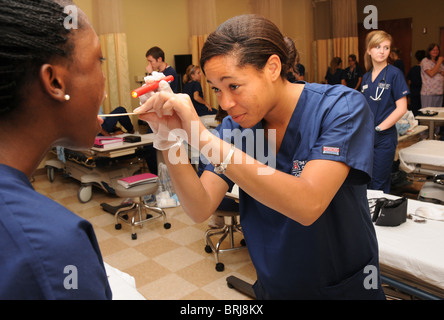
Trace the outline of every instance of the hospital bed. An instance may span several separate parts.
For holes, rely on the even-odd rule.
[[[383,283],[410,297],[421,299],[444,299],[444,206],[426,202],[408,199],[407,215],[412,217],[398,227],[375,226],[379,248],[380,269]],[[379,198],[396,199],[396,196],[384,194],[382,191],[368,190],[368,199],[374,199]]]
[[[420,192],[418,199],[424,201],[428,201],[440,204],[444,204],[444,141],[432,140],[423,140],[399,151],[400,169],[409,174],[420,174],[425,176],[427,180]]]
[[[55,178],[55,170],[61,171],[66,175],[73,178],[81,183],[78,193],[78,200],[83,203],[89,202],[92,198],[92,187],[95,186],[110,194],[115,194],[115,189],[118,179],[133,175],[141,169],[140,163],[128,163],[127,159],[136,157],[136,150],[144,146],[153,144],[154,134],[140,135],[141,140],[133,143],[125,142],[121,145],[114,146],[103,149],[95,147],[85,150],[78,151],[67,149],[57,150],[58,158],[47,160],[45,164],[49,181],[53,182]],[[123,137],[129,134],[124,134],[116,137]]]
[[[382,281],[386,295],[402,299],[422,299],[427,300],[444,299],[444,206],[426,202],[408,199],[407,211],[411,219],[396,227],[375,226],[379,249],[379,258]],[[234,276],[230,276],[226,279],[228,287],[236,289],[253,298],[254,293],[250,284]],[[367,195],[370,203],[378,198],[397,199],[398,197],[374,190],[368,190]],[[236,184],[227,196],[238,201],[239,197],[239,189]]]

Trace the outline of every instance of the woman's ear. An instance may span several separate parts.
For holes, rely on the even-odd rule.
[[[282,68],[282,64],[280,59],[279,56],[275,55],[271,55],[268,60],[266,65],[266,69],[269,73],[271,77],[272,81],[276,81],[280,76]]]
[[[41,67],[39,76],[43,87],[46,93],[53,99],[62,102],[66,101],[66,87],[63,78],[64,72],[64,68],[59,66],[55,66],[50,64],[45,64]]]

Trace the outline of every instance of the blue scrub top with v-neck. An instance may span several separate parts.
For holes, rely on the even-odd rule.
[[[91,223],[81,218],[58,203],[35,191],[28,178],[24,173],[14,168],[0,164],[0,300],[112,300],[112,294],[99,246]]]
[[[403,73],[397,68],[392,65],[387,65],[378,75],[374,81],[372,81],[372,72],[370,71],[363,76],[363,82],[361,87],[361,91],[364,95],[374,115],[374,126],[378,125],[384,121],[396,108],[396,101],[408,95],[410,92],[405,80]],[[381,100],[375,101],[378,97]]]
[[[240,189],[240,220],[249,252],[259,278],[254,286],[258,299],[375,299],[384,297],[377,271],[377,289],[366,289],[363,284],[367,275],[364,270],[369,264],[379,270],[377,241],[370,215],[366,192],[366,185],[370,180],[372,168],[373,129],[371,112],[363,96],[358,92],[341,85],[335,86],[306,83],[286,131],[275,161],[276,169],[291,175],[298,177],[308,162],[316,159],[342,162],[351,167],[350,174],[326,210],[317,221],[307,227],[258,202]],[[234,144],[245,152],[251,145],[249,130],[254,137],[254,141],[264,140],[261,122],[251,129],[243,129],[229,117],[226,117],[218,131],[221,138]],[[256,145],[248,153],[257,159],[263,151],[262,158],[267,159],[269,150],[266,146],[262,151]],[[236,143],[237,139],[230,132],[239,132],[243,134],[242,144]],[[234,184],[226,176],[220,175],[230,187]],[[214,170],[213,166],[209,164],[205,170]],[[290,198],[286,201],[296,201]]]

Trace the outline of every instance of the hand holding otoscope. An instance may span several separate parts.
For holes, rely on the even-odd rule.
[[[156,80],[139,88],[134,90],[131,94],[133,98],[137,98],[147,93],[155,90],[158,89],[159,85],[159,84],[161,81],[172,82],[174,79],[174,77],[170,75],[158,80]]]
[[[155,81],[149,83],[141,87],[136,89],[131,92],[131,96],[134,98],[137,98],[150,92],[158,89],[161,81],[165,81],[169,83],[173,81],[174,77],[170,75]],[[108,114],[98,115],[101,117],[117,117],[125,115],[136,115],[140,113],[136,113],[132,112],[134,113],[116,114]]]

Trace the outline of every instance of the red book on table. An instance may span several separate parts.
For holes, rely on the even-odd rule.
[[[141,174],[128,177],[117,180],[117,183],[127,188],[138,185],[143,184],[156,182],[158,178],[158,176],[151,173],[143,173],[145,174]]]
[[[96,137],[94,145],[94,147],[99,148],[106,149],[112,147],[124,145],[123,144],[124,141],[123,138],[117,137],[105,137],[99,136],[101,137]]]

